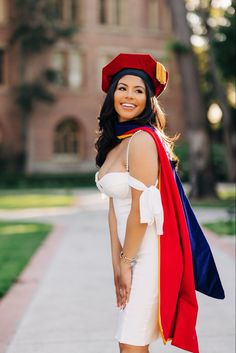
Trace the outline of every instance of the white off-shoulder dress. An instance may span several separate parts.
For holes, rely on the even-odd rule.
[[[142,182],[131,176],[128,171],[128,160],[129,146],[132,138],[142,130],[138,131],[130,138],[127,149],[127,153],[126,172],[111,172],[98,179],[98,171],[95,176],[96,185],[100,191],[109,197],[113,198],[114,209],[117,221],[117,227],[118,235],[122,248],[124,243],[126,230],[126,225],[131,206],[131,187],[142,191],[140,198],[140,223],[148,223],[148,225],[137,255],[137,261],[132,267],[132,281],[130,297],[129,301],[124,310],[118,310],[117,331],[115,337],[119,342],[137,346],[145,346],[158,338],[160,334],[158,322],[158,236],[162,235],[163,217],[163,211],[160,193],[158,189],[157,181],[155,185],[149,187],[145,186]]]

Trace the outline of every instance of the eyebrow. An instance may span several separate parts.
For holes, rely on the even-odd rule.
[[[134,86],[134,88],[141,88],[145,89],[145,87],[144,86],[136,85],[138,86]],[[118,85],[121,84],[126,86],[127,88],[128,86],[128,85],[122,82],[119,82]]]

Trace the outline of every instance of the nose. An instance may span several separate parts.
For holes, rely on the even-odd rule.
[[[133,99],[134,98],[133,91],[132,89],[127,89],[126,92],[126,98]]]

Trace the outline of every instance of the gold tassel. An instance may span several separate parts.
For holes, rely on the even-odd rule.
[[[158,81],[162,84],[166,84],[166,71],[164,67],[161,63],[157,62],[156,67],[156,77]]]

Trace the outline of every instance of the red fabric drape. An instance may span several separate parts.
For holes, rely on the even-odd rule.
[[[159,310],[160,326],[162,333],[163,341],[171,340],[171,344],[188,351],[195,353],[199,353],[197,337],[195,328],[196,324],[198,307],[195,290],[192,256],[190,241],[186,222],[183,207],[168,157],[158,136],[151,128],[145,127],[140,127],[132,130],[131,134],[139,130],[145,131],[152,136],[156,144],[160,166],[160,190],[164,212],[164,216],[163,235],[160,236],[160,267]]]

